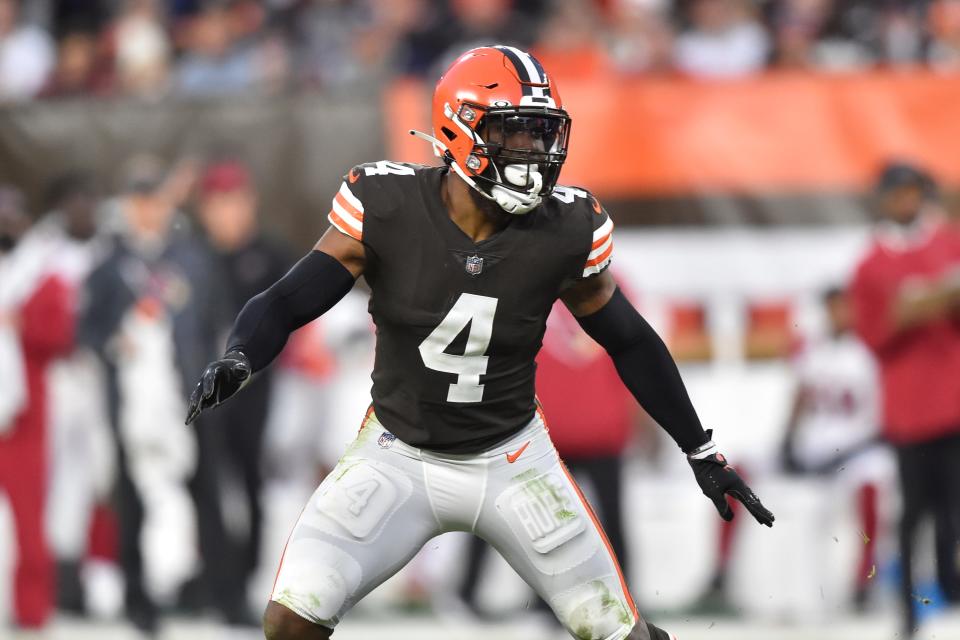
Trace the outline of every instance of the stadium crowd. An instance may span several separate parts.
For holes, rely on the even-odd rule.
[[[370,0],[171,0],[0,0],[0,100],[58,99],[79,96],[133,96],[141,98],[233,96],[254,90],[270,93],[317,86],[327,90],[386,75],[435,76],[464,46],[497,41],[532,49],[547,63],[560,58],[568,73],[679,74],[697,77],[738,77],[770,68],[813,69],[836,71],[918,64],[949,72],[960,68],[960,3],[956,0],[562,0],[395,0],[387,3]]]

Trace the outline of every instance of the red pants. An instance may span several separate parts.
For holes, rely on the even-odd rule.
[[[6,496],[11,506],[16,536],[17,560],[14,579],[14,605],[15,621],[22,627],[38,627],[43,625],[51,613],[54,593],[54,569],[45,538],[44,511],[47,487],[46,452],[40,425],[26,425],[22,415],[9,435],[0,437],[0,492]]]

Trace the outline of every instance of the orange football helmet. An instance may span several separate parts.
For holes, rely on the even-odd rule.
[[[490,46],[469,50],[455,61],[437,83],[432,104],[433,136],[410,131],[434,144],[434,152],[472,187],[510,213],[526,213],[552,192],[566,157],[571,119],[563,107],[556,86],[533,56],[514,47]]]

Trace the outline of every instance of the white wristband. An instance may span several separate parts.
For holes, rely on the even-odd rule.
[[[711,440],[687,454],[689,459],[694,459],[699,460],[704,459],[717,452],[717,448],[714,442]]]

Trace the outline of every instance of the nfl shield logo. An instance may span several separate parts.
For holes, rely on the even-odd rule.
[[[384,432],[379,436],[378,440],[378,444],[380,448],[387,449],[391,447],[396,439],[396,436],[388,432]]]
[[[481,273],[483,266],[483,258],[475,255],[466,258],[465,269],[468,274],[475,276]]]

